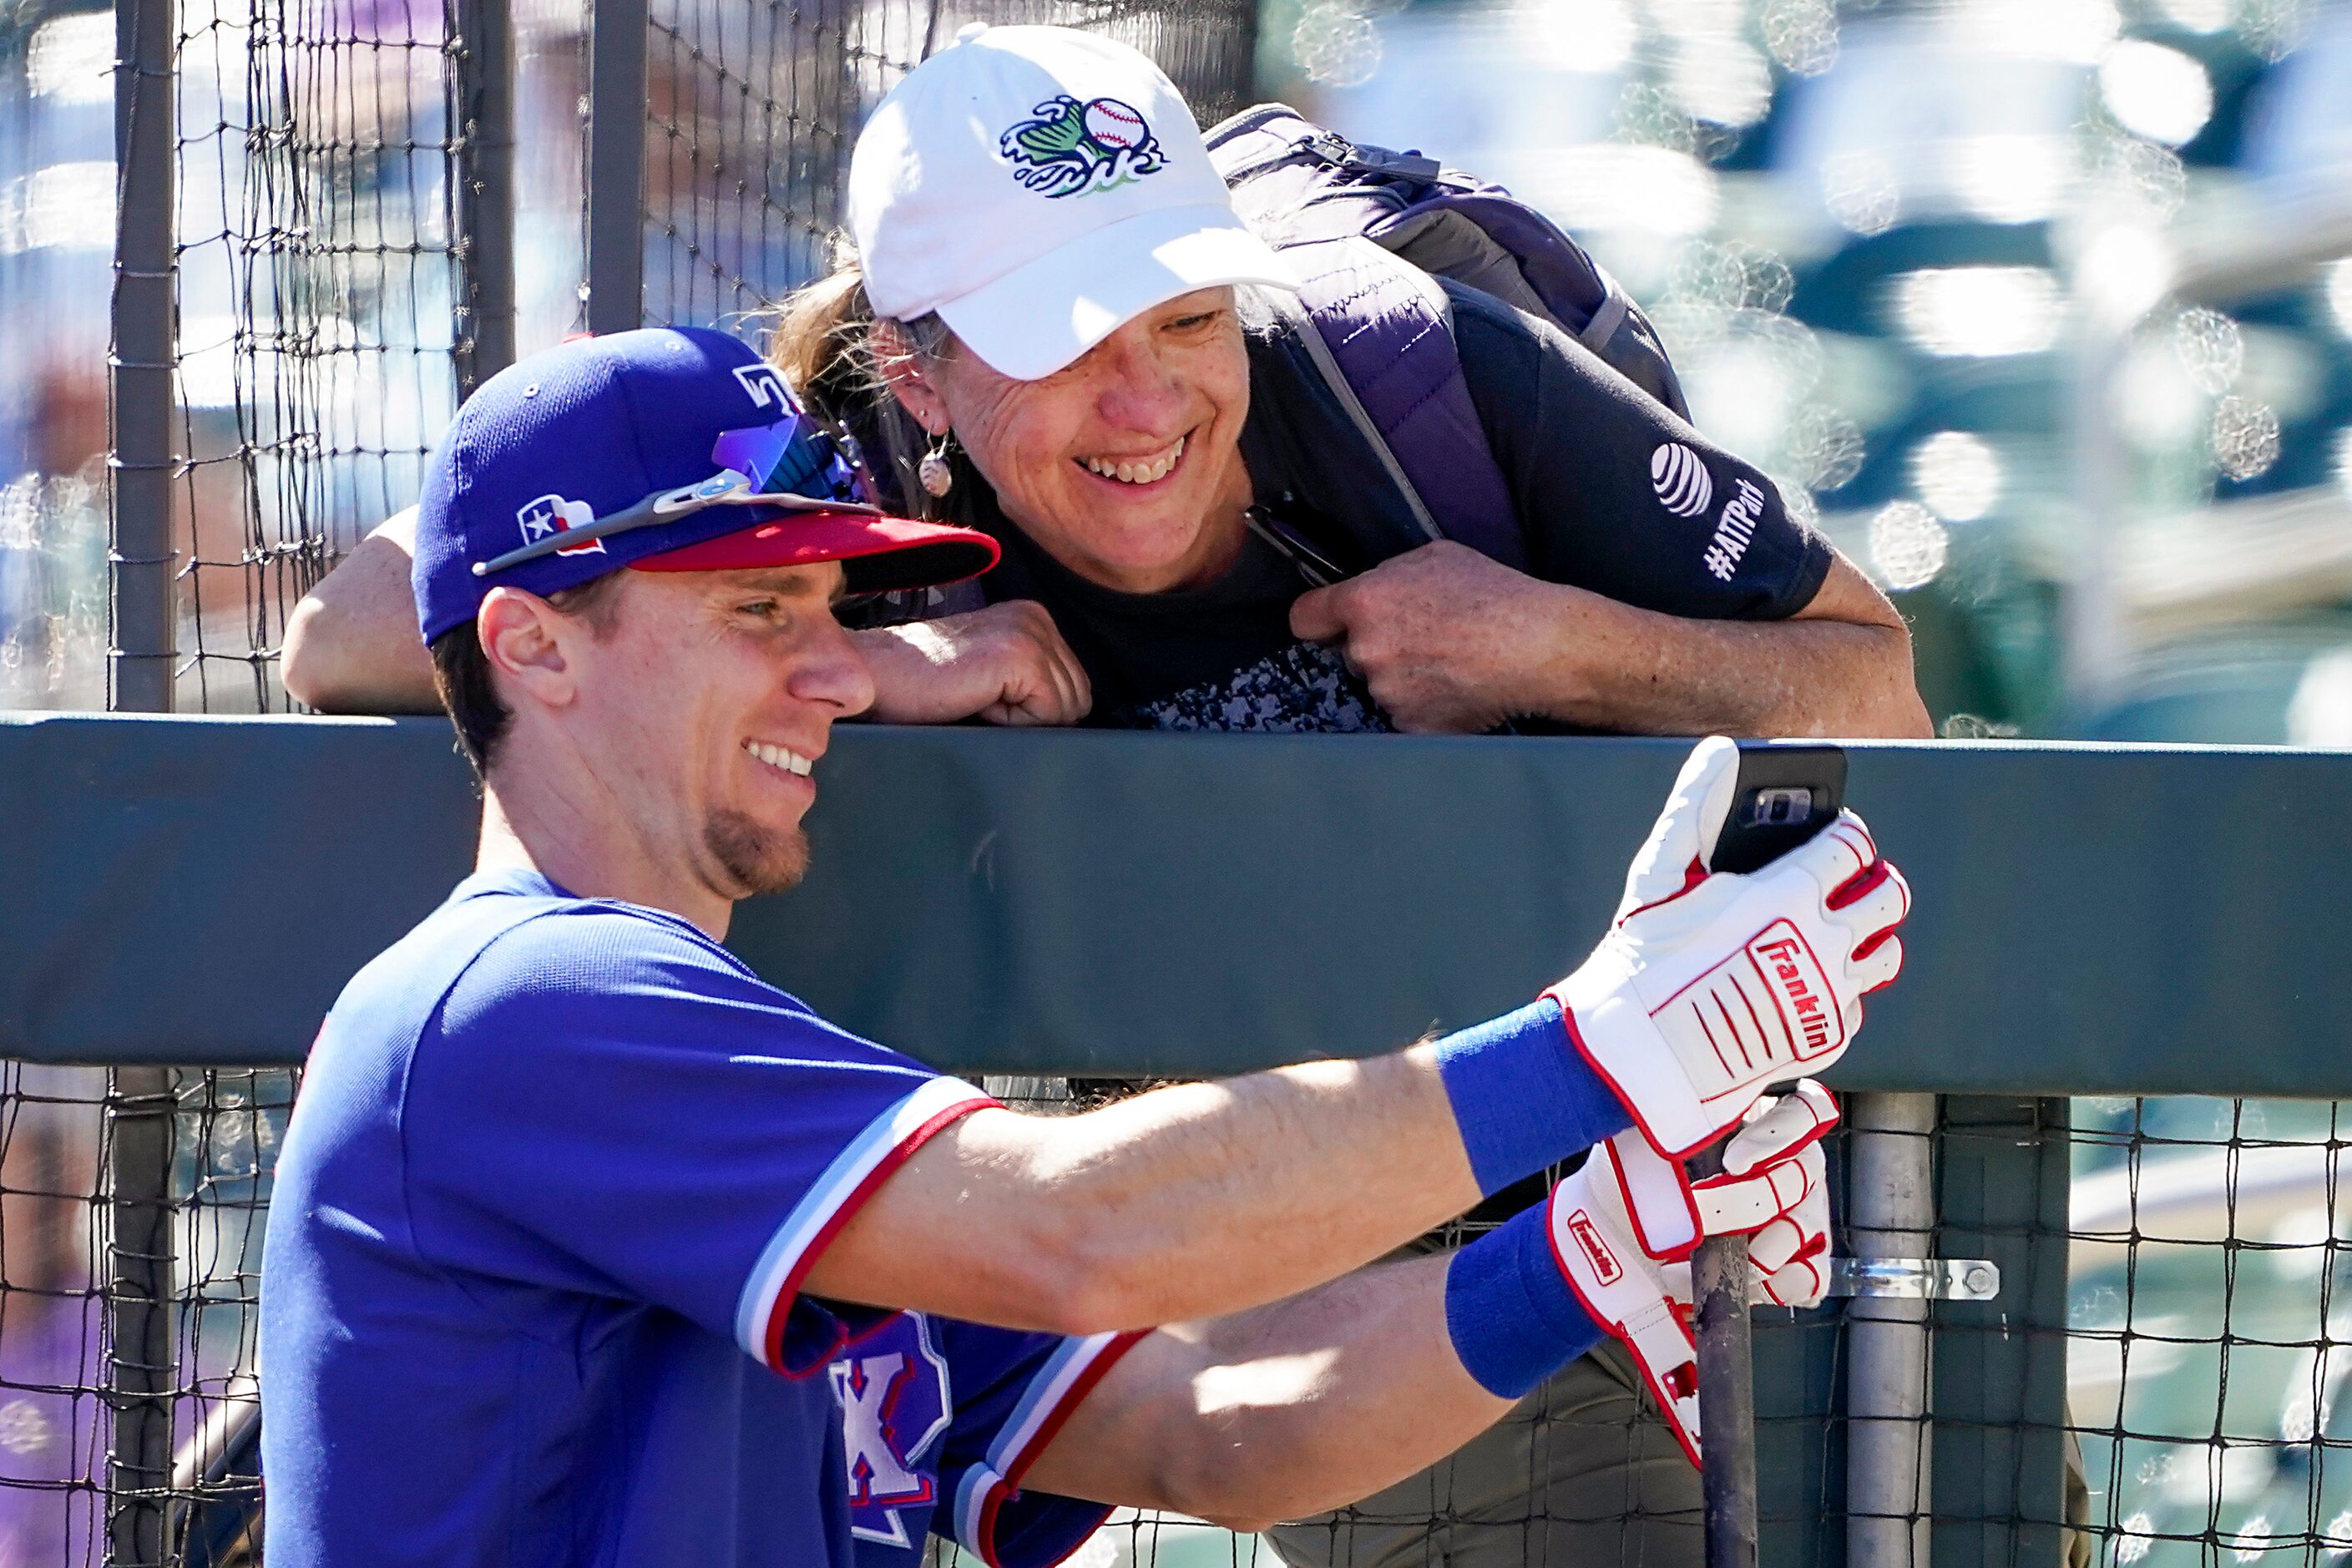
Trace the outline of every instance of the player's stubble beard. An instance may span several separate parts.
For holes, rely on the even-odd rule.
[[[706,849],[740,889],[737,898],[789,890],[803,879],[809,863],[807,837],[798,825],[781,829],[761,823],[748,813],[732,809],[714,810],[706,820],[704,835]]]

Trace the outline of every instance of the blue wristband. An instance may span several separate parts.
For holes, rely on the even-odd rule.
[[[1633,1119],[1617,1096],[1584,1059],[1569,1036],[1559,1002],[1549,996],[1517,1010],[1435,1042],[1440,1069],[1481,1194],[1490,1195],[1633,1126]]]
[[[1444,1300],[1449,1337],[1463,1365],[1482,1386],[1500,1397],[1517,1400],[1606,1337],[1576,1297],[1551,1255],[1547,1231],[1549,1205],[1537,1205],[1457,1252],[1449,1266]]]

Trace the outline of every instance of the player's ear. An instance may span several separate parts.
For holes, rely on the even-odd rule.
[[[501,585],[488,592],[478,615],[476,631],[486,658],[500,684],[520,696],[548,707],[568,706],[577,696],[575,671],[566,650],[574,632],[570,620],[537,595]]]

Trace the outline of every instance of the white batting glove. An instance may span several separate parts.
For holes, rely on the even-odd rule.
[[[1616,1141],[1595,1147],[1585,1166],[1558,1183],[1549,1200],[1548,1220],[1553,1258],[1576,1295],[1595,1321],[1627,1347],[1692,1464],[1702,1462],[1696,1350],[1688,1321],[1691,1287],[1688,1263],[1662,1261],[1643,1250]],[[1727,1174],[1696,1185],[1696,1208],[1705,1235],[1752,1232],[1751,1255],[1770,1258],[1761,1293],[1751,1284],[1750,1299],[1793,1303],[1774,1291],[1825,1282],[1825,1265],[1815,1280],[1809,1271],[1826,1254],[1828,1220],[1822,1161],[1812,1106],[1774,1119],[1769,1110],[1726,1148]],[[1656,1158],[1644,1142],[1635,1142],[1641,1158]]]
[[[1901,967],[1902,947],[1894,931],[1910,909],[1909,887],[1890,863],[1881,860],[1862,818],[1848,811],[1813,839],[1753,874],[1712,873],[1705,863],[1732,804],[1738,756],[1734,742],[1716,736],[1695,748],[1631,872],[1614,925],[1583,966],[1546,993],[1559,1001],[1580,1050],[1621,1098],[1656,1152],[1674,1159],[1696,1152],[1734,1125],[1771,1086],[1824,1070],[1843,1054],[1862,1022],[1864,995],[1893,982]]]

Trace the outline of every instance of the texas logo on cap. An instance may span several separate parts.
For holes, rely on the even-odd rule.
[[[1102,96],[1084,103],[1065,93],[1037,104],[1029,118],[1015,123],[999,138],[1000,150],[1015,167],[1015,177],[1024,187],[1050,198],[1095,194],[1120,187],[1165,168],[1168,160],[1139,110],[1119,100]]]
[[[551,492],[531,500],[517,511],[523,544],[532,543],[551,532],[562,532],[593,522],[594,510],[585,502],[571,500]],[[581,544],[557,547],[557,554],[604,553],[605,549],[601,539],[592,539]]]

